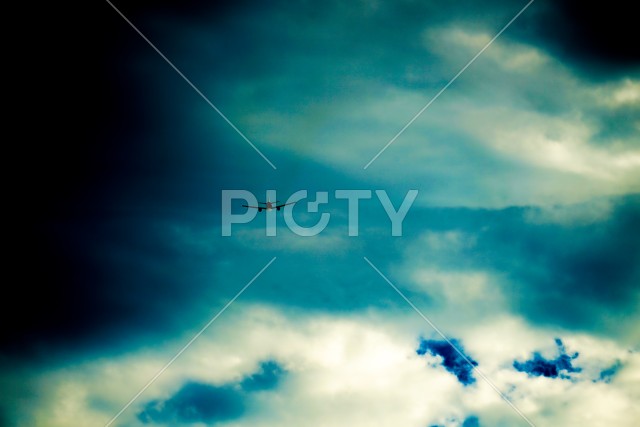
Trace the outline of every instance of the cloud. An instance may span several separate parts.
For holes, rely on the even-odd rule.
[[[431,340],[421,339],[419,347],[416,351],[417,354],[422,356],[428,353],[435,356],[440,356],[442,360],[441,364],[447,371],[455,375],[459,382],[466,386],[473,384],[476,381],[472,374],[474,366],[479,364],[470,357],[465,354],[462,346],[458,340],[452,338],[451,343],[443,340]],[[454,349],[457,348],[460,353]]]
[[[555,378],[559,377],[563,379],[569,379],[572,377],[568,374],[580,372],[582,368],[572,366],[572,360],[574,360],[580,355],[577,352],[572,355],[567,355],[564,345],[560,339],[557,337],[555,341],[558,348],[559,356],[554,359],[545,359],[540,353],[536,352],[533,354],[533,358],[524,362],[514,361],[512,367],[521,372],[525,372],[530,376],[542,376],[550,378]]]
[[[596,199],[585,203],[575,204],[565,204],[549,206],[533,207],[527,208],[525,212],[525,219],[530,222],[536,224],[558,224],[568,226],[582,226],[594,224],[604,221],[610,218],[614,208],[614,204],[611,199]]]
[[[592,5],[580,7],[581,3],[571,0],[563,0],[551,3],[535,3],[521,19],[518,25],[513,25],[513,32],[517,37],[527,40],[540,46],[572,67],[581,75],[593,79],[605,79],[613,75],[624,75],[637,69],[640,64],[636,48],[633,44],[633,18],[627,3],[616,0],[605,8]],[[615,25],[607,25],[609,31],[603,32],[599,30],[604,23],[615,23]]]
[[[153,400],[145,404],[144,408],[138,415],[138,419],[144,423],[157,423],[161,424],[174,423],[193,423],[202,422],[208,424],[241,417],[246,411],[246,402],[252,392],[273,390],[278,386],[285,371],[274,359],[260,362],[258,371],[246,376],[239,382],[230,382],[220,386],[190,381],[181,387],[174,395],[164,400]]]
[[[600,88],[595,95],[598,99],[600,104],[614,109],[629,106],[640,106],[640,80],[629,78],[625,78],[620,82],[616,82]]]
[[[505,427],[519,424],[518,415],[479,377],[472,387],[462,386],[455,375],[443,368],[444,356],[430,353],[419,356],[415,350],[415,340],[427,327],[414,312],[378,310],[357,314],[323,314],[237,302],[171,366],[119,420],[122,425],[142,427],[170,419],[169,425],[191,424],[190,419],[210,417],[210,424],[252,425],[258,427],[278,425],[283,427],[341,425],[360,427],[376,425],[432,425],[458,427],[473,414],[485,425]],[[523,359],[522,349],[541,348],[550,340],[549,331],[530,325],[514,316],[489,322],[477,321],[474,328],[464,327],[461,332],[465,353],[472,354],[486,376],[537,424],[573,427],[603,424],[632,427],[638,410],[633,407],[637,394],[637,377],[640,373],[640,358],[614,342],[591,336],[567,333],[563,339],[568,349],[581,348],[580,365],[588,380],[573,382],[544,377],[528,377],[512,368],[512,361]],[[26,375],[19,371],[4,373],[12,390],[2,403],[19,425],[46,427],[103,425],[127,403],[125,399],[146,383],[189,337],[189,333],[170,341],[110,358],[99,357]],[[270,360],[287,369],[287,380],[266,392],[242,390],[240,383],[266,371],[259,367]],[[610,383],[590,381],[617,359],[625,365]],[[216,409],[219,402],[226,402],[238,412]],[[219,419],[240,413],[240,405],[244,410],[239,418]],[[147,424],[137,416],[143,411],[147,417]]]
[[[533,320],[586,329],[594,328],[613,333],[624,330],[617,325],[606,323],[609,316],[619,316],[619,320],[624,322],[628,313],[632,313],[632,307],[638,300],[637,282],[639,275],[640,245],[629,236],[637,232],[639,208],[637,197],[614,200],[614,208],[606,220],[584,225],[584,218],[575,219],[571,225],[549,224],[527,224],[518,219],[513,222],[505,221],[501,224],[495,224],[478,241],[479,253],[493,253],[491,263],[493,268],[507,273],[509,279],[504,286],[514,285],[518,292],[511,288],[512,302],[516,304],[524,315]],[[503,238],[509,229],[519,236],[516,240]]]
[[[624,110],[613,110],[609,107],[594,108],[607,99],[633,103],[635,84],[633,79],[626,79],[624,83],[590,83],[578,80],[570,70],[535,46],[499,39],[483,56],[480,64],[474,64],[474,79],[465,84],[463,95],[448,93],[449,98],[438,108],[445,109],[455,116],[459,131],[455,134],[458,140],[465,135],[485,150],[485,156],[495,155],[509,160],[497,170],[492,170],[491,174],[506,174],[518,179],[520,188],[526,186],[529,200],[519,199],[506,186],[491,180],[491,187],[509,198],[512,204],[542,204],[584,201],[596,196],[626,194],[638,191],[638,175],[640,156],[632,134],[620,135],[608,145],[602,144],[604,127],[612,124],[625,126],[625,122],[636,123]],[[459,49],[465,49],[469,55],[476,51],[490,35],[455,26],[431,29],[432,37],[443,41],[437,45],[444,59],[458,62]],[[544,187],[545,174],[554,174],[555,187],[552,191]],[[589,189],[582,189],[578,182],[590,182]],[[511,171],[507,165],[519,165]],[[473,168],[467,166],[468,173],[473,173]],[[538,184],[528,181],[537,178]],[[526,165],[532,169],[530,177]],[[514,64],[514,58],[522,57]]]
[[[633,324],[638,318],[635,308],[640,297],[636,284],[640,276],[640,246],[634,237],[638,230],[640,207],[637,196],[592,201],[584,204],[543,208],[513,208],[497,210],[465,209],[416,209],[411,213],[422,222],[408,223],[407,227],[415,227],[416,235],[403,244],[402,260],[379,266],[385,271],[391,271],[401,287],[425,299],[430,310],[442,314],[454,310],[448,318],[473,321],[491,314],[514,313],[536,324],[614,335],[629,342],[634,340]]]
[[[195,382],[191,382],[186,384],[171,397],[163,401],[156,400],[147,403],[142,412],[138,413],[138,418],[144,423],[172,424],[177,423],[213,423],[238,418],[246,411],[243,402],[244,397],[231,387],[219,387]]]
[[[454,7],[428,2],[380,2],[375,7],[365,1],[346,5],[330,1],[322,13],[310,11],[305,4],[274,7],[240,5],[201,13],[203,19],[185,23],[170,13],[150,22],[175,48],[176,63],[188,65],[189,75],[222,102],[230,117],[251,136],[255,135],[267,152],[277,153],[288,166],[278,170],[297,178],[302,170],[322,164],[327,170],[378,184],[393,185],[410,180],[430,187],[428,202],[446,205],[495,206],[535,203],[560,203],[566,198],[582,201],[594,194],[617,194],[633,189],[637,177],[632,170],[637,163],[631,137],[622,138],[616,151],[593,149],[585,139],[599,132],[590,112],[593,99],[585,95],[597,87],[608,93],[609,85],[582,81],[542,44],[539,38],[511,36],[531,18],[536,25],[549,19],[538,21],[540,4],[533,4],[420,119],[416,121],[379,161],[391,155],[381,174],[358,176],[358,167],[374,155],[478,49],[479,44],[491,38],[518,10],[502,1]],[[178,114],[185,127],[197,129],[179,138],[188,147],[179,153],[195,157],[186,165],[205,165],[197,170],[222,170],[215,180],[248,181],[254,168],[235,170],[224,161],[213,165],[205,163],[210,159],[239,158],[238,151],[253,160],[200,109],[180,108],[176,113],[166,106],[165,114]],[[613,176],[611,181],[575,174],[575,170]],[[226,25],[208,25],[205,17],[218,23],[222,16],[234,16]],[[552,7],[544,13],[562,17],[561,10]],[[167,91],[165,75],[154,84]],[[322,181],[334,173],[311,177],[314,182]],[[402,32],[391,30],[397,22],[403,22]],[[155,58],[151,55],[149,69],[156,70]],[[214,138],[217,144],[200,143]],[[231,45],[219,40],[235,40]],[[175,91],[183,97],[183,87]],[[168,152],[162,158],[174,159]]]
[[[434,268],[424,267],[416,270],[409,285],[412,290],[423,292],[437,305],[446,305],[450,307],[469,307],[464,316],[484,315],[488,309],[501,307],[505,305],[504,297],[498,283],[498,278],[483,270],[458,271],[452,270],[438,270]]]
[[[241,381],[240,386],[243,390],[248,392],[257,391],[270,390],[276,388],[285,372],[285,370],[276,362],[271,360],[260,363],[259,371],[248,376]]]
[[[541,425],[583,426],[600,425],[631,426],[638,416],[638,354],[625,352],[638,341],[640,262],[638,197],[628,195],[640,191],[637,60],[632,37],[608,43],[635,25],[624,7],[572,7],[574,2],[536,2],[446,90],[366,172],[361,169],[523,5],[503,0],[450,2],[417,1],[327,1],[321,9],[308,2],[238,2],[223,6],[188,1],[178,6],[163,1],[123,10],[156,45],[279,167],[275,172],[114,13],[100,9],[96,27],[76,33],[110,37],[90,58],[66,54],[70,67],[94,70],[96,93],[62,76],[52,99],[73,99],[101,106],[70,116],[62,109],[42,118],[56,134],[69,135],[69,126],[79,127],[62,147],[34,137],[23,153],[37,186],[18,189],[16,223],[11,222],[12,275],[32,286],[14,286],[19,317],[8,317],[10,338],[3,341],[1,415],[20,425],[43,427],[103,425],[169,358],[270,259],[275,250],[279,258],[122,418],[123,425],[141,427],[140,411],[176,419],[191,405],[197,417],[207,413],[197,396],[245,395],[243,415],[229,424],[295,426],[460,425],[470,413],[490,426],[512,426],[516,415],[478,378],[473,387],[460,387],[459,373],[447,371],[443,354],[415,355],[415,338],[432,332],[361,259],[365,254],[447,333],[458,338],[491,379]],[[249,232],[233,240],[218,239],[220,188],[277,189],[281,195],[300,189],[370,188],[401,192],[414,185],[422,191],[405,224],[405,238],[390,240],[370,227],[381,207],[362,209],[362,237],[346,238],[342,229],[305,240],[283,233],[273,240]],[[575,383],[541,375],[530,377],[513,369],[513,361],[535,361],[532,354],[556,336],[581,353]],[[4,346],[30,347],[43,356],[37,364],[18,355],[5,363]],[[287,382],[270,366],[255,368],[268,359],[287,369]],[[603,36],[594,22],[608,21],[620,24]],[[541,351],[541,362],[558,364],[559,355]],[[41,79],[43,92],[56,78]]]

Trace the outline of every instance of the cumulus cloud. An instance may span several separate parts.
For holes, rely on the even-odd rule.
[[[470,381],[466,368],[438,342],[423,339],[425,355],[418,355],[415,350],[416,337],[425,332],[426,324],[412,312],[394,316],[382,311],[357,315],[306,314],[257,305],[240,305],[231,310],[176,361],[117,422],[134,427],[155,424],[189,425],[196,419],[204,423],[237,426],[295,426],[352,425],[357,427],[395,425],[432,425],[459,427],[475,415],[483,425],[508,426],[518,424],[518,417],[484,381],[478,378],[473,386],[461,386],[461,380]],[[549,337],[548,331],[537,329],[513,317],[492,323],[481,323],[461,331],[465,354],[471,354],[489,378],[529,417],[540,424],[574,427],[590,425],[581,411],[589,406],[592,419],[609,421],[619,426],[632,427],[634,386],[640,367],[637,356],[611,342],[565,334],[566,349],[581,348],[581,364],[594,378],[617,358],[624,364],[611,382],[561,381],[543,376],[529,377],[513,369],[512,361],[522,359],[522,349],[542,348]],[[132,396],[174,353],[176,344],[168,344],[108,359],[97,359],[63,369],[46,371],[27,382],[37,385],[40,397],[28,405],[13,405],[26,425],[41,427],[103,425],[125,404],[123,396]],[[287,370],[286,379],[274,387],[274,376],[282,378],[281,370]]]

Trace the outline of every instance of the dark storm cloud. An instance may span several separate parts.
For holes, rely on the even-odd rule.
[[[204,16],[208,17],[209,30],[225,39],[226,44],[218,43],[199,59],[205,63],[212,61],[208,70],[213,69],[221,79],[228,81],[237,77],[277,75],[285,65],[297,64],[305,73],[297,77],[302,96],[311,95],[305,82],[316,81],[316,95],[346,88],[333,85],[344,75],[367,76],[405,86],[421,86],[425,84],[406,78],[407,70],[439,75],[443,72],[424,50],[423,37],[425,29],[453,25],[472,31],[495,33],[511,19],[527,2],[519,1],[495,0],[486,2],[461,1],[456,3],[399,1],[395,2],[360,3],[326,2],[321,10],[306,2],[271,4],[268,8],[252,2],[206,6],[200,8],[167,6],[158,8],[144,6],[136,8],[144,18],[144,9],[149,11],[147,15],[160,19],[164,16],[184,16],[183,22],[196,23]],[[562,61],[570,63],[583,75],[606,78],[640,72],[640,51],[635,41],[635,19],[628,3],[618,0],[604,8],[572,0],[563,0],[554,2],[534,2],[502,37],[522,40],[541,48]],[[330,66],[315,67],[310,57],[330,56],[339,60]],[[215,61],[211,53],[225,57],[226,61]],[[171,40],[167,39],[165,45],[171,45]],[[173,42],[180,39],[173,35]]]
[[[42,40],[41,50],[31,56],[43,62],[34,67],[39,73],[28,86],[42,99],[66,101],[38,118],[39,128],[47,129],[48,136],[33,137],[33,143],[18,146],[15,158],[25,163],[24,173],[38,178],[26,181],[14,200],[8,243],[12,248],[9,270],[16,279],[13,303],[19,313],[12,318],[15,324],[2,344],[2,351],[16,352],[28,347],[48,358],[62,345],[82,339],[103,340],[106,329],[112,337],[146,323],[164,322],[163,305],[174,299],[177,304],[183,303],[186,289],[182,273],[192,277],[191,262],[163,238],[157,227],[168,218],[197,228],[204,223],[213,195],[210,191],[220,157],[202,155],[196,137],[181,132],[184,128],[175,124],[164,127],[160,124],[176,117],[170,110],[151,106],[186,104],[144,84],[138,66],[141,59],[156,55],[106,3],[78,6],[59,20],[43,12],[51,23],[43,25],[44,32],[56,25]],[[164,88],[175,89],[175,73],[160,63],[153,72],[166,77]],[[65,67],[48,67],[46,78],[42,73],[48,52],[55,52],[55,59]],[[195,165],[194,157],[213,159]],[[182,149],[173,147],[177,140],[185,142]],[[23,132],[31,132],[35,126],[22,126]],[[72,16],[82,15],[83,19],[66,20]],[[159,102],[154,93],[167,96]],[[24,99],[33,98],[25,92]]]
[[[174,165],[166,160],[172,155],[168,143],[182,140],[178,132],[167,130],[166,134],[153,132],[162,143],[156,150],[138,147],[126,161],[140,167],[123,168],[121,176],[114,171],[108,186],[119,187],[117,192],[98,190],[84,194],[79,200],[61,201],[54,211],[46,208],[39,219],[25,226],[26,234],[17,235],[14,254],[20,261],[12,265],[30,285],[16,287],[14,303],[23,306],[2,344],[2,351],[21,357],[34,353],[50,360],[55,354],[86,348],[116,353],[126,346],[151,342],[166,334],[174,336],[209,319],[220,302],[228,300],[274,255],[270,246],[240,245],[237,238],[220,238],[220,189],[225,188],[248,188],[261,198],[266,188],[275,188],[285,197],[301,187],[325,191],[347,181],[342,175],[316,165],[306,165],[303,172],[291,174],[291,157],[280,157],[284,170],[261,188],[255,188],[254,171],[265,165],[254,152],[246,160],[239,155],[227,160],[202,152],[196,136],[186,138]],[[378,299],[371,291],[386,292],[365,269],[353,275],[337,277],[313,255],[289,253],[287,261],[275,263],[261,279],[262,284],[244,295],[243,300],[295,305],[317,310],[343,310],[367,306]],[[263,216],[248,226],[264,238]],[[333,265],[338,270],[349,270],[353,261],[341,260]],[[190,160],[189,150],[213,163]],[[241,141],[228,149],[233,152],[247,148]],[[309,180],[315,176],[327,177],[320,186]],[[346,221],[335,218],[334,223],[346,232]],[[303,286],[291,286],[292,283],[307,283]],[[285,226],[279,217],[281,233]],[[148,150],[150,154],[145,160],[143,153]],[[358,286],[351,283],[355,276]],[[373,298],[361,298],[364,293]]]
[[[159,334],[176,334],[209,320],[215,307],[238,291],[274,254],[268,245],[261,247],[241,246],[236,236],[222,241],[215,230],[219,219],[205,215],[157,210],[153,219],[145,214],[106,213],[94,217],[54,222],[41,234],[30,237],[41,242],[37,249],[25,253],[36,267],[22,269],[22,276],[39,287],[19,287],[17,293],[26,308],[19,316],[3,345],[6,351],[29,348],[49,357],[68,346],[100,346],[116,352],[121,345],[142,344],[158,338]],[[630,322],[637,298],[640,257],[640,247],[636,237],[640,227],[640,204],[637,196],[615,200],[610,217],[587,225],[540,224],[527,221],[527,209],[488,210],[412,208],[405,222],[405,241],[370,233],[366,227],[389,223],[381,209],[363,210],[361,248],[372,261],[399,262],[403,251],[388,248],[404,248],[408,240],[426,231],[462,231],[474,236],[475,243],[456,254],[441,250],[424,252],[424,258],[442,268],[498,271],[505,280],[500,282],[511,309],[537,324],[552,325],[604,333],[620,333],[620,322]],[[355,310],[371,306],[402,307],[401,303],[376,275],[367,269],[353,268],[360,260],[349,255],[298,253],[286,250],[243,299],[324,311]],[[28,304],[35,291],[47,303],[36,309]],[[431,304],[428,294],[411,293],[410,298],[417,303]],[[332,230],[346,235],[346,221],[336,219]],[[264,236],[259,218],[253,228]],[[318,259],[330,260],[329,267]],[[605,319],[620,319],[609,324]]]
[[[432,355],[443,357],[442,366],[449,372],[456,376],[459,382],[465,386],[475,383],[475,379],[472,374],[473,372],[473,367],[479,364],[470,357],[465,354],[463,348],[458,340],[452,338],[451,344],[443,340],[431,340],[421,339],[419,346],[416,352],[419,355],[424,355],[428,353]],[[455,346],[461,353],[465,355],[468,361],[452,347]]]
[[[193,289],[209,279],[209,286],[214,289],[218,287],[211,276],[211,270],[202,264],[216,255],[216,250],[189,243],[175,222],[134,215],[111,213],[89,219],[85,217],[62,221],[54,221],[41,231],[40,245],[26,254],[34,268],[24,272],[22,277],[34,284],[32,288],[18,289],[17,302],[26,304],[26,310],[19,315],[25,321],[19,322],[4,345],[41,351],[50,357],[66,346],[81,343],[101,346],[121,340],[131,333],[162,329],[178,320],[177,311],[192,298]],[[192,217],[192,221],[181,225],[187,229],[202,230],[203,223]],[[202,242],[207,242],[207,236],[200,236]]]
[[[520,372],[524,372],[533,377],[542,376],[552,378],[571,379],[570,373],[581,372],[581,368],[572,366],[572,361],[579,357],[577,352],[572,355],[568,355],[562,341],[557,337],[555,341],[558,348],[559,355],[554,359],[547,359],[537,352],[534,353],[532,358],[523,362],[513,361],[513,367]]]
[[[524,36],[525,40],[538,44],[555,56],[574,65],[582,75],[600,78],[617,77],[630,74],[638,75],[640,71],[640,49],[636,41],[636,33],[637,21],[630,3],[620,0],[607,3],[606,7],[600,4],[582,2],[575,0],[564,0],[551,2],[535,2],[513,31],[517,36]]]
[[[50,357],[52,348],[89,341],[113,350],[139,334],[177,332],[208,319],[213,302],[230,295],[248,279],[237,272],[260,269],[263,265],[244,248],[209,234],[219,222],[219,196],[221,188],[313,188],[320,181],[326,190],[355,182],[343,173],[268,146],[265,151],[279,167],[276,175],[106,3],[86,10],[86,20],[57,23],[45,41],[65,70],[50,67],[47,79],[39,75],[31,82],[44,100],[66,99],[70,107],[60,106],[37,125],[63,141],[52,145],[49,138],[29,137],[33,125],[23,127],[31,143],[20,145],[20,162],[30,166],[24,172],[41,178],[32,186],[27,179],[14,204],[8,242],[13,251],[9,263],[19,315],[5,320],[14,324],[2,348],[20,353],[26,347]],[[367,3],[328,2],[322,9],[309,2],[268,6],[257,2],[209,3],[141,2],[117,4],[204,92],[232,118],[267,105],[288,113],[320,99],[331,100],[339,93],[377,94],[378,86],[357,87],[348,82],[352,77],[404,87],[437,88],[452,75],[424,44],[424,30],[453,24],[473,30],[496,31],[522,7],[525,2],[381,2],[377,10]],[[637,230],[638,212],[628,207],[626,221],[620,213],[609,223],[581,230],[525,225],[519,211],[497,212],[414,209],[407,218],[407,237],[431,228],[462,228],[474,232],[489,224],[469,258],[454,260],[469,267],[488,264],[514,279],[512,304],[531,320],[583,326],[609,302],[623,311],[633,302],[632,282],[637,275],[638,246],[631,237]],[[370,272],[353,268],[354,260],[343,260],[326,268],[313,257],[295,253],[288,263],[272,265],[279,279],[264,278],[266,283],[245,296],[249,299],[323,309],[348,310],[393,301]],[[371,258],[398,261],[400,250],[388,250],[394,243],[383,238],[361,239]],[[171,228],[188,227],[190,233],[214,243],[206,252],[171,234]],[[537,1],[503,36],[513,38],[526,19],[536,19]],[[495,165],[466,147],[454,157],[462,162],[470,154],[490,169]],[[423,187],[448,185],[436,174]],[[96,43],[88,52],[79,41],[79,35]],[[458,179],[475,192],[474,182],[459,174]],[[270,256],[270,250],[251,248],[251,254]],[[423,80],[407,79],[410,70],[418,70]],[[82,73],[91,84],[75,78],[70,69]],[[373,214],[367,211],[362,220],[364,227]],[[283,278],[309,286],[290,286]],[[248,258],[256,261],[251,269],[245,264]],[[352,188],[367,188],[360,180]],[[629,132],[627,127],[607,131]]]
[[[186,384],[170,398],[164,401],[152,401],[146,404],[142,412],[138,413],[138,419],[144,423],[170,424],[177,423],[205,423],[210,424],[222,421],[238,418],[245,413],[244,398],[238,391],[230,387],[220,387],[194,382]]]
[[[364,99],[369,95],[379,93],[380,88],[375,82],[410,88],[429,89],[442,86],[456,70],[442,64],[435,53],[437,41],[425,42],[425,31],[452,25],[472,31],[496,32],[510,20],[525,3],[497,1],[479,3],[468,0],[454,3],[402,1],[373,3],[328,1],[320,9],[310,2],[244,3],[223,6],[221,11],[212,6],[202,6],[199,19],[181,19],[179,14],[150,9],[146,17],[142,15],[141,24],[175,62],[198,84],[206,83],[208,93],[234,117],[256,108],[271,108],[275,111],[293,113],[313,103],[335,100],[340,95],[349,94]],[[201,23],[202,16],[208,16],[211,22]],[[244,102],[243,97],[247,94],[252,95]]]
[[[105,2],[84,2],[28,14],[31,28],[42,30],[37,42],[21,43],[22,57],[15,61],[21,95],[5,103],[25,119],[16,121],[18,137],[6,158],[18,166],[9,201],[7,278],[13,296],[4,299],[3,324],[7,326],[0,352],[21,361],[36,353],[52,365],[59,351],[74,364],[79,348],[103,356],[168,339],[204,323],[277,252],[279,259],[242,297],[242,301],[284,305],[309,310],[350,312],[373,306],[407,309],[402,301],[362,262],[361,253],[393,265],[400,262],[405,242],[425,231],[463,230],[477,236],[477,245],[453,257],[435,253],[432,258],[444,265],[463,270],[485,268],[500,272],[511,309],[534,323],[611,332],[620,330],[618,319],[633,319],[640,278],[640,247],[635,237],[640,230],[640,199],[618,199],[611,218],[589,226],[543,225],[525,221],[526,208],[497,211],[437,208],[413,209],[406,220],[406,241],[364,232],[365,227],[375,228],[383,212],[364,208],[361,244],[344,257],[252,246],[217,236],[221,188],[285,189],[289,194],[298,189],[370,188],[335,168],[320,166],[307,151],[300,156],[262,143],[263,136],[249,123],[237,123],[279,168],[276,174]],[[396,2],[293,2],[177,2],[144,0],[132,2],[113,1],[233,121],[264,109],[289,115],[322,102],[332,111],[339,96],[357,99],[380,96],[380,86],[434,93],[464,64],[445,64],[424,32],[451,26],[494,34],[524,5],[526,1]],[[622,42],[633,15],[610,5],[597,12],[611,22],[619,12],[624,14],[615,29],[601,37],[591,6],[537,1],[502,37],[527,41],[567,61],[580,75],[619,76],[638,63],[634,53],[635,34]],[[265,361],[259,371],[234,384],[218,386],[189,382],[167,400],[148,402],[139,416],[145,423],[216,422],[242,416],[248,392],[273,389],[282,377],[282,368]],[[474,143],[451,149],[452,166],[471,160],[487,170],[508,167],[521,178],[524,165],[503,165]],[[600,113],[603,140],[631,134],[631,107],[612,118]],[[426,351],[443,357],[443,366],[465,385],[476,381],[452,352],[434,342]],[[550,87],[564,98],[530,95],[547,111],[561,111],[569,104],[563,88]],[[436,171],[419,185],[427,191],[438,186],[448,195],[450,182]],[[447,165],[470,193],[486,194],[463,171]],[[315,145],[311,134],[295,134],[305,148]],[[416,304],[429,303],[429,295],[406,293]],[[1,408],[0,423],[11,417]],[[616,374],[604,370],[602,382]]]

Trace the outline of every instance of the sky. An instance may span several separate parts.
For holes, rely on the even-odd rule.
[[[225,2],[118,1],[46,8],[28,22],[37,32],[39,43],[25,42],[16,52],[12,122],[19,136],[6,153],[19,165],[9,181],[5,246],[8,250],[0,360],[0,425],[20,427],[117,426],[125,427],[366,426],[447,427],[556,426],[633,426],[640,417],[640,95],[640,59],[633,12],[620,0],[593,7],[577,1],[475,1]],[[222,236],[224,190],[246,190],[258,198],[285,201],[298,190],[307,190],[308,198],[280,211],[258,213],[251,222],[232,225],[232,236]],[[383,190],[396,210],[409,190],[419,191],[397,235],[375,190]],[[358,201],[359,235],[349,236],[349,204],[336,190],[369,190],[372,197]],[[300,236],[287,227],[286,215],[308,227],[327,216],[329,224],[315,236]],[[162,57],[112,6],[116,7],[166,58]],[[245,212],[240,199],[232,202],[233,214]],[[380,152],[415,116],[414,120],[384,151]],[[319,205],[317,191],[328,195]],[[250,146],[240,131],[268,160]]]

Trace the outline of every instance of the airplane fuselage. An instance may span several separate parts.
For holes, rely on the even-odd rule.
[[[265,206],[263,207],[259,207],[258,210],[259,212],[263,210],[270,211],[274,209],[275,208],[277,208],[278,211],[281,208],[274,203],[269,201],[268,202],[264,202]]]

